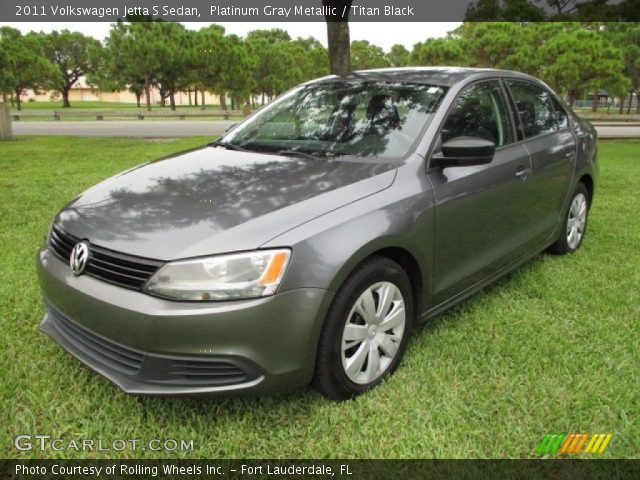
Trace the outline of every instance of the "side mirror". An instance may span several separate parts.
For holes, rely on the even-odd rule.
[[[472,137],[456,137],[442,144],[441,148],[442,154],[431,157],[437,165],[442,167],[463,166],[470,166],[486,164],[491,162],[494,156],[496,147],[493,142],[483,139]]]

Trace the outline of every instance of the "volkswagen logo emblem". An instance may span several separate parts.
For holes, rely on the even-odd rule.
[[[74,246],[71,252],[69,264],[73,274],[77,276],[82,274],[84,271],[88,262],[90,253],[88,241],[81,241]]]

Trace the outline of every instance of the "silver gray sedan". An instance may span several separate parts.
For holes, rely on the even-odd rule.
[[[577,250],[583,241],[596,180],[596,135],[593,128],[576,117],[550,88],[535,78],[510,71],[452,68],[412,68],[356,72],[348,77],[325,77],[292,89],[209,145],[139,166],[106,180],[76,197],[56,216],[45,244],[36,257],[46,312],[40,328],[75,357],[129,393],[149,395],[221,395],[282,392],[310,384],[332,399],[350,399],[376,386],[399,365],[414,326],[445,310],[544,250],[563,255]]]

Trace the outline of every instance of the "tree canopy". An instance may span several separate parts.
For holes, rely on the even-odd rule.
[[[0,76],[0,87],[4,93],[10,93],[15,96],[18,109],[21,109],[20,96],[25,89],[37,90],[47,86],[58,74],[56,67],[45,57],[42,42],[37,34],[22,35],[18,30],[8,27],[0,27],[0,52],[3,52],[1,57],[3,65],[2,72]]]
[[[70,107],[69,98],[69,92],[72,86],[82,77],[95,69],[92,59],[96,57],[101,46],[100,42],[93,38],[84,35],[78,32],[71,32],[65,29],[59,32],[55,31],[49,34],[39,34],[44,54],[49,61],[57,67],[57,72],[51,76],[48,86],[61,94],[63,101],[63,107]]]
[[[339,60],[315,38],[293,38],[283,29],[253,30],[244,38],[229,34],[218,24],[192,31],[178,23],[164,22],[141,16],[115,23],[103,44],[76,32],[31,33],[23,35],[15,29],[4,27],[0,29],[0,92],[17,100],[26,89],[49,89],[61,92],[64,105],[69,105],[69,89],[84,75],[88,83],[108,91],[128,89],[139,99],[145,97],[148,110],[152,107],[150,93],[153,87],[175,108],[174,94],[179,91],[208,92],[219,95],[222,106],[230,99],[233,107],[249,101],[265,101],[304,81],[329,74],[331,64],[341,63],[348,56],[352,70],[387,67],[442,65],[488,67],[517,70],[537,76],[548,82],[571,103],[580,97],[605,89],[623,103],[640,91],[640,26],[636,23],[602,23],[508,21],[500,22],[466,22],[443,38],[433,38],[417,43],[410,49],[396,43],[388,52],[366,40],[354,40]],[[571,6],[566,0],[550,0],[533,5],[525,0],[477,0],[470,11],[480,16],[498,13],[505,18],[536,18],[536,12],[555,12],[556,18],[566,15],[579,15],[583,4]],[[344,34],[344,21],[327,28]],[[631,0],[624,0],[616,8],[629,8]]]

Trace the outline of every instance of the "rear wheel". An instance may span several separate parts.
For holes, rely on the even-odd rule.
[[[590,201],[588,191],[583,183],[579,183],[574,192],[564,217],[563,227],[557,240],[549,249],[551,253],[560,255],[574,252],[581,246],[586,230]]]
[[[363,264],[349,276],[337,293],[326,319],[319,344],[314,381],[314,386],[327,397],[337,400],[352,398],[376,386],[397,367],[406,347],[413,320],[413,302],[411,284],[404,270],[397,263],[382,257],[374,257]]]

